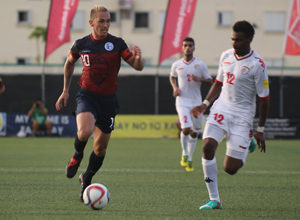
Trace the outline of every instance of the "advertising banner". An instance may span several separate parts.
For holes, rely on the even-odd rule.
[[[178,119],[177,115],[121,115],[116,117],[115,124],[115,129],[112,134],[112,137],[121,138],[177,138],[177,133],[176,122]]]
[[[160,50],[159,64],[169,57],[173,55],[182,51],[182,42],[184,38],[188,36],[192,23],[195,9],[197,1],[195,0],[169,0],[166,18],[164,26],[164,30],[162,39],[161,52]]]
[[[4,113],[0,113],[0,136],[13,136],[24,137],[32,135],[32,123],[31,119],[28,115],[24,114],[16,114]],[[52,136],[64,136],[66,137],[71,136],[75,136],[77,131],[75,117],[72,115],[48,115],[47,118],[52,124]]]
[[[80,0],[52,0],[51,5],[48,25],[47,34],[46,46],[45,53],[45,61],[49,55],[57,48],[62,45],[62,44],[70,41],[70,28],[77,9],[78,1]]]

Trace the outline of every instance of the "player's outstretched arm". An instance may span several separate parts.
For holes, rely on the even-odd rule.
[[[75,64],[77,60],[77,59],[74,58],[70,52],[64,66],[64,86],[62,94],[60,96],[57,101],[55,106],[57,111],[60,111],[62,108],[67,106],[67,102],[69,98],[69,89],[71,82],[74,70]]]
[[[181,96],[180,95],[180,90],[177,85],[176,81],[176,77],[170,76],[169,79],[171,85],[173,89],[173,97]]]
[[[203,102],[200,106],[197,106],[191,110],[191,112],[193,115],[193,116],[197,118],[199,115],[204,113],[209,106],[220,94],[222,88],[222,84],[215,82],[210,89],[208,93],[208,94]]]
[[[258,125],[260,128],[264,128],[264,127],[268,113],[269,105],[269,100],[267,99],[262,99],[260,100],[259,113],[259,120]],[[255,136],[256,140],[256,141],[261,152],[266,152],[266,147],[265,140],[264,136],[263,131],[257,131]]]
[[[139,71],[143,70],[144,66],[144,63],[142,59],[142,54],[140,48],[137,46],[133,45],[132,48],[132,52],[133,56],[129,58],[126,62],[135,69]]]

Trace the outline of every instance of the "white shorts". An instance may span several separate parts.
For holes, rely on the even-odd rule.
[[[195,132],[200,133],[202,130],[202,122],[203,116],[201,113],[196,119],[190,112],[194,107],[181,106],[177,105],[176,104],[176,109],[179,117],[180,125],[181,123],[181,128],[190,128]]]
[[[215,139],[219,144],[225,136],[226,138],[226,155],[237,159],[241,159],[245,163],[248,154],[248,150],[251,140],[253,133],[252,129],[247,122],[240,118],[223,112],[219,113],[211,112],[207,119],[207,122],[205,126],[203,135],[203,139],[207,138],[211,138]]]

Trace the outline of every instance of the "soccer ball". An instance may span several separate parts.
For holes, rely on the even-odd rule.
[[[107,187],[102,184],[98,183],[94,183],[90,185],[84,190],[83,197],[84,204],[90,207],[95,210],[99,210],[105,207],[108,203],[110,198],[109,196],[109,192],[107,188]]]

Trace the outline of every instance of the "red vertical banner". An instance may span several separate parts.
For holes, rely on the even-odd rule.
[[[189,34],[193,18],[197,0],[169,0],[168,8],[164,26],[164,30],[163,34],[161,47],[160,51],[159,64],[161,64],[164,60],[173,55],[181,51],[182,40]]]
[[[51,0],[51,5],[49,18],[47,36],[45,52],[45,59],[44,57],[45,61],[49,55],[56,49],[64,43],[69,42],[70,40],[70,29],[72,22],[74,16],[76,12],[78,3],[78,0]]]
[[[285,42],[285,46],[284,53],[288,55],[300,55],[300,0],[292,0],[291,8],[288,23],[288,28],[286,33]]]

